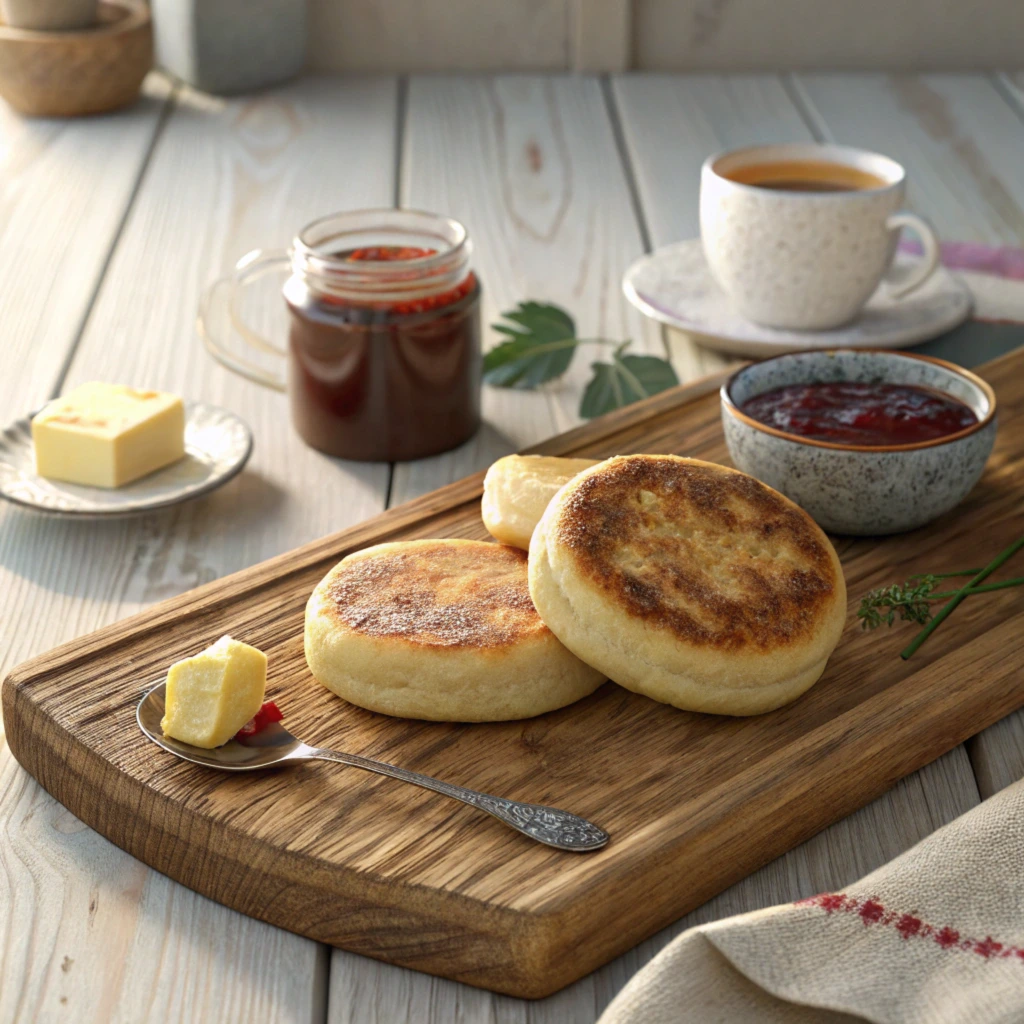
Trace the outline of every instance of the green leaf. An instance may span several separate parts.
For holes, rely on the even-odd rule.
[[[656,356],[623,354],[624,344],[616,350],[611,363],[597,362],[591,364],[594,374],[583,394],[579,411],[582,418],[590,419],[650,396],[678,384],[678,378],[670,363]]]
[[[671,364],[666,360],[656,356],[625,354],[620,356],[621,349],[613,356],[613,361],[627,378],[632,389],[639,392],[638,397],[647,397],[678,385],[679,380]]]
[[[593,418],[625,404],[620,382],[617,378],[613,367],[610,363],[595,362],[590,365],[595,374],[588,384],[582,397],[579,412],[582,418]]]
[[[495,323],[492,328],[509,339],[492,348],[484,357],[484,381],[495,386],[530,389],[560,376],[568,369],[578,342],[575,335],[575,325],[570,315],[558,306],[534,302],[522,302],[514,310],[503,312],[502,317],[510,323]]]

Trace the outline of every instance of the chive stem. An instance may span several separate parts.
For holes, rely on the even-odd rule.
[[[992,584],[985,584],[971,588],[970,593],[984,593],[1024,585],[1024,576],[1011,579]],[[959,591],[949,591],[930,595],[929,600],[946,599],[956,596]]]
[[[930,621],[905,650],[901,652],[901,657],[905,660],[912,656],[935,630],[975,588],[981,582],[1000,567],[1011,557],[1024,546],[1024,535],[992,560],[988,565],[969,580],[964,586],[954,593],[954,595]]]
[[[982,568],[973,568],[973,569],[957,572],[937,574],[919,574],[909,577],[909,580],[924,579],[927,575],[934,579],[940,579],[955,578],[969,576],[973,576],[983,571]]]

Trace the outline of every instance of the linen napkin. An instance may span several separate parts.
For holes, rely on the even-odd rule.
[[[871,1021],[880,1024],[1021,1024],[1024,1020],[1024,783],[1022,779],[942,828],[894,860],[843,890],[698,926],[682,934],[633,977],[600,1018],[599,1024],[726,1024],[803,1024]]]

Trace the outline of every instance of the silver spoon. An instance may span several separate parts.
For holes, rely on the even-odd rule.
[[[287,763],[317,760],[333,761],[381,774],[431,790],[487,812],[523,834],[545,845],[574,852],[586,852],[602,848],[610,838],[606,832],[583,818],[557,808],[514,801],[477,792],[418,773],[360,756],[308,746],[289,733],[280,723],[272,723],[250,737],[237,738],[220,747],[211,750],[195,747],[164,735],[160,725],[165,709],[165,683],[160,683],[144,695],[137,708],[137,721],[144,734],[162,748],[185,760],[208,767],[230,771],[252,771]]]

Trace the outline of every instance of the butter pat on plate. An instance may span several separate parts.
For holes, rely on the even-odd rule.
[[[120,385],[93,382],[83,384],[51,402],[32,419],[32,434],[38,476],[96,487],[115,488],[123,486],[181,459],[184,455],[185,410],[181,399],[177,396],[157,391],[136,389]]]
[[[171,666],[167,676],[165,714],[160,725],[165,735],[200,748],[211,749],[227,743],[262,707],[266,687],[267,658],[264,653],[249,645],[225,636],[196,656],[180,661]]]

